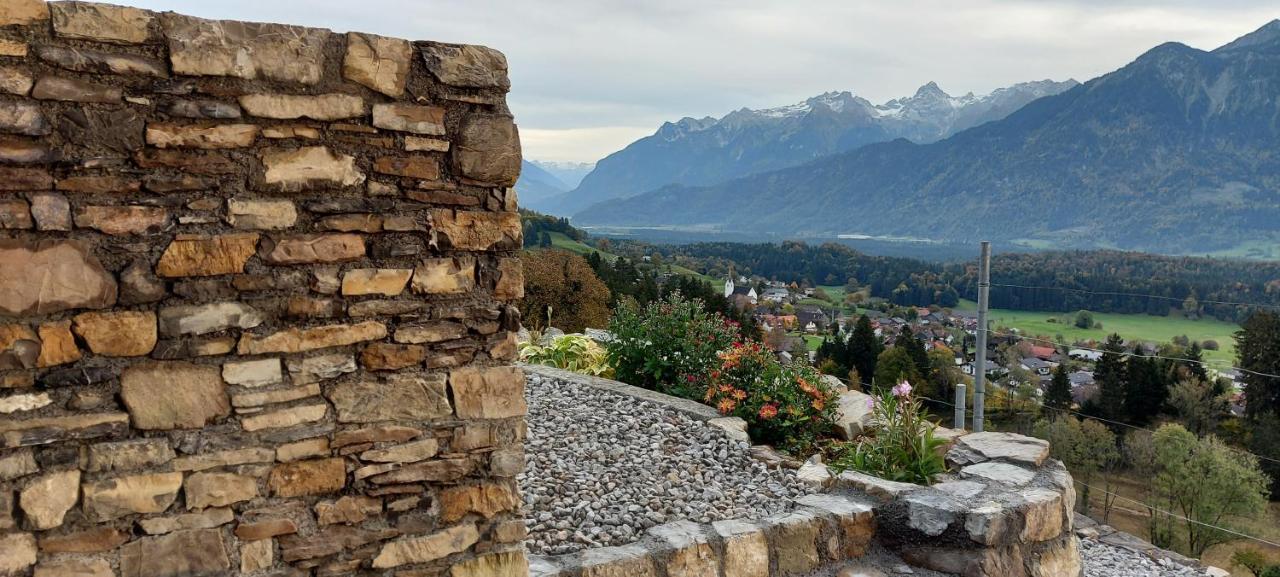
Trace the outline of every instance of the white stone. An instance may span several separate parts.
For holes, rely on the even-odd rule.
[[[250,387],[259,387],[281,383],[283,379],[280,358],[268,358],[255,360],[227,362],[223,366],[222,376],[224,381],[229,384]]]

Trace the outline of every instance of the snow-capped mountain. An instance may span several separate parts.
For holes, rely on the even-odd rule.
[[[828,92],[791,105],[759,110],[743,108],[718,118],[686,118],[663,124],[656,132],[601,160],[573,191],[529,204],[536,209],[566,216],[602,200],[629,197],[670,184],[707,185],[755,173],[792,166],[873,143],[905,138],[921,144],[936,141],[968,128],[1006,116],[1034,99],[1068,90],[1079,83],[1045,80],[1018,84],[980,96],[970,93],[954,98],[931,81],[918,89],[914,95],[876,104],[847,92]]]
[[[585,176],[595,168],[595,162],[567,162],[536,160],[530,160],[531,163],[551,174],[564,183],[571,189],[577,187]]]

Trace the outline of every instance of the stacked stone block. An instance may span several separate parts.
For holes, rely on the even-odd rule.
[[[215,21],[103,4],[6,0],[0,3],[0,575],[162,577],[232,574],[295,575],[524,576],[523,525],[515,477],[523,466],[523,375],[512,365],[523,282],[517,255],[521,232],[513,186],[521,164],[517,131],[504,100],[509,86],[504,56],[491,49],[275,24]]]

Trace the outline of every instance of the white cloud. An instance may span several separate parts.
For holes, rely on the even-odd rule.
[[[512,67],[513,90],[508,99],[523,132],[527,157],[568,160],[596,160],[621,147],[629,134],[650,134],[663,121],[688,116],[719,116],[735,108],[784,105],[827,90],[848,90],[877,102],[908,94],[931,79],[953,94],[987,91],[1016,82],[1044,78],[1085,80],[1121,67],[1149,48],[1170,40],[1209,50],[1253,30],[1279,15],[1272,0],[1227,0],[1215,2],[1134,0],[972,0],[962,3],[940,0],[645,0],[363,0],[358,3],[341,0],[121,0],[128,4],[211,17],[288,22],[414,38],[487,44],[505,52]]]

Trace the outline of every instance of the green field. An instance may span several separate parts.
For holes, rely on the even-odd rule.
[[[1215,368],[1225,368],[1235,363],[1234,340],[1233,333],[1239,329],[1238,325],[1213,319],[1190,320],[1176,316],[1157,316],[1138,314],[1094,313],[1095,321],[1102,324],[1102,329],[1080,329],[1069,323],[1075,313],[1059,313],[998,309],[992,309],[988,315],[994,326],[1004,326],[1018,329],[1029,335],[1046,335],[1052,338],[1060,334],[1069,342],[1079,339],[1093,339],[1101,343],[1110,333],[1117,333],[1127,339],[1135,339],[1162,343],[1170,341],[1174,336],[1185,335],[1194,341],[1215,340],[1221,345],[1221,350],[1216,351],[1204,350],[1204,357]],[[956,310],[976,311],[976,302],[963,300]],[[1067,322],[1049,322],[1054,317]]]
[[[550,232],[552,247],[585,256],[595,252],[600,253],[601,257],[610,262],[617,259],[617,255],[605,252],[570,238],[562,233],[556,232]],[[723,279],[715,279],[682,266],[672,265],[669,270],[677,275],[692,276],[711,283],[717,287],[723,288],[724,284]]]

